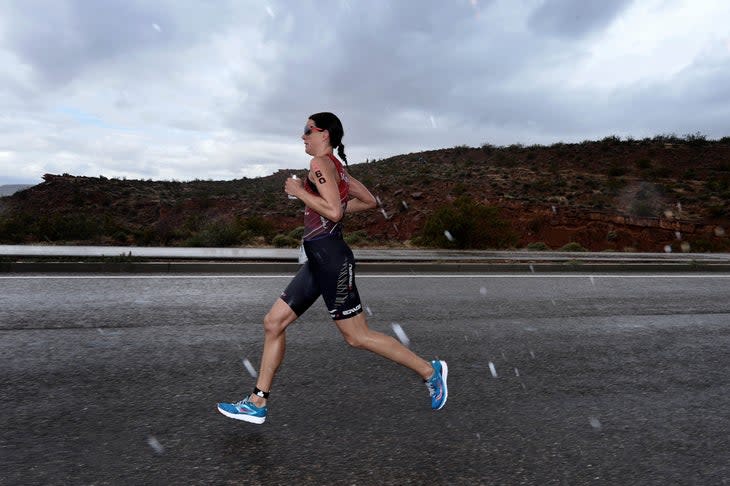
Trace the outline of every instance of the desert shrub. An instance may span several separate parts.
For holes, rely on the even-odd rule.
[[[363,230],[359,230],[346,234],[344,238],[348,245],[356,245],[366,243],[369,241],[367,233]]]
[[[208,225],[201,231],[187,239],[184,243],[185,246],[200,247],[228,247],[233,246],[239,243],[239,238],[240,232],[236,226],[223,221],[217,221]]]
[[[38,218],[35,223],[33,232],[38,239],[52,241],[89,240],[93,240],[101,234],[103,226],[96,218],[79,213],[66,213],[62,214],[56,214],[44,215]]]
[[[617,166],[611,166],[608,171],[608,175],[611,177],[620,177],[626,174],[627,170],[623,167]]]
[[[191,236],[182,242],[182,246],[191,247],[207,247],[212,246],[207,243],[205,236],[202,232]]]
[[[544,227],[549,224],[549,217],[542,215],[533,218],[528,222],[527,227],[531,232],[536,233],[540,231]]]
[[[272,238],[272,243],[274,247],[281,248],[294,248],[300,245],[300,240],[292,238],[290,236],[282,234],[278,234]]]
[[[611,178],[606,181],[606,187],[610,193],[615,194],[624,187],[628,184],[624,178]]]
[[[707,212],[710,217],[715,218],[720,218],[730,214],[730,209],[725,205],[721,205],[715,204],[707,206]]]
[[[648,174],[648,176],[656,179],[659,178],[667,178],[671,176],[672,172],[668,167],[661,166],[651,169]]]
[[[468,190],[467,186],[461,182],[457,182],[453,187],[451,190],[451,194],[455,196],[460,196],[466,193]]]
[[[0,243],[4,243],[8,244],[13,243],[21,243],[25,241],[27,234],[31,232],[34,224],[34,220],[30,215],[23,213],[7,215],[0,218]]]
[[[674,144],[679,143],[682,141],[674,132],[669,134],[663,134],[657,135],[652,138],[652,141],[660,143],[672,143]]]
[[[531,251],[547,251],[551,249],[543,242],[534,242],[527,245],[527,249]]]
[[[290,231],[287,236],[294,239],[299,240],[303,239],[304,231],[304,226],[298,226],[298,227]]]
[[[425,246],[444,248],[467,249],[506,248],[513,246],[516,242],[517,238],[509,222],[505,220],[500,216],[498,208],[481,204],[475,201],[468,196],[461,196],[452,203],[437,209],[427,220],[416,242]]]
[[[469,151],[470,147],[466,145],[458,145],[452,148],[457,155],[462,155]]]
[[[651,217],[656,216],[657,211],[654,204],[649,201],[637,200],[638,201],[633,201],[629,209],[629,213],[634,216],[643,217]]]
[[[252,216],[247,218],[238,218],[236,224],[238,227],[239,231],[247,231],[256,236],[260,236],[268,241],[274,236],[275,230],[273,223],[259,216]]]
[[[699,146],[707,144],[707,137],[700,132],[696,132],[691,134],[686,134],[684,137],[685,142],[690,145],[695,146]]]
[[[587,251],[580,243],[574,242],[570,242],[560,248],[560,251],[567,252],[583,252]]]
[[[726,238],[723,239],[719,238],[705,238],[701,237],[692,240],[690,247],[692,251],[696,253],[719,252],[727,252],[730,248],[730,241]]]
[[[481,145],[481,149],[484,153],[488,155],[492,153],[496,148],[495,146],[489,143],[485,143]]]

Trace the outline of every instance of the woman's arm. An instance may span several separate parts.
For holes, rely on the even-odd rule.
[[[346,213],[351,213],[375,208],[377,205],[377,200],[367,188],[360,181],[349,175],[349,193],[352,197],[348,202],[346,209]]]
[[[343,212],[340,201],[338,186],[339,179],[333,163],[326,157],[316,157],[311,160],[310,164],[309,179],[316,184],[319,195],[308,193],[304,187],[304,181],[293,179],[287,179],[285,183],[285,192],[294,196],[301,200],[304,204],[316,212],[330,220],[336,222],[342,218]]]

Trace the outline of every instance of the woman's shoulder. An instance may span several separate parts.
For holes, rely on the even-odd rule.
[[[311,159],[310,164],[310,169],[318,169],[329,168],[334,167],[334,163],[326,154],[321,156],[316,156]]]

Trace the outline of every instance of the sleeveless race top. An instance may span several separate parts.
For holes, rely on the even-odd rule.
[[[318,213],[309,207],[305,207],[304,216],[304,232],[303,239],[308,241],[330,236],[342,236],[342,219],[338,222],[332,221]],[[334,164],[340,179],[338,186],[340,201],[343,212],[346,208],[349,197],[349,188],[347,175],[341,163],[334,155],[327,154]],[[316,185],[307,178],[304,185],[307,192],[312,194],[319,195]]]

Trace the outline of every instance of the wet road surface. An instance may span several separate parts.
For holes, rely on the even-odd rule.
[[[241,361],[248,359],[258,368],[262,335],[260,320],[289,278],[282,276],[0,275],[0,484],[662,484],[730,484],[730,275],[696,273],[664,275],[360,275],[358,283],[372,328],[393,335],[392,324],[397,322],[409,337],[411,348],[425,357],[448,360],[450,400],[442,411],[431,412],[426,389],[414,374],[377,356],[347,347],[329,319],[321,301],[289,329],[286,359],[274,383],[267,422],[260,426],[229,420],[214,410],[216,401],[236,401],[249,392],[255,382]]]

